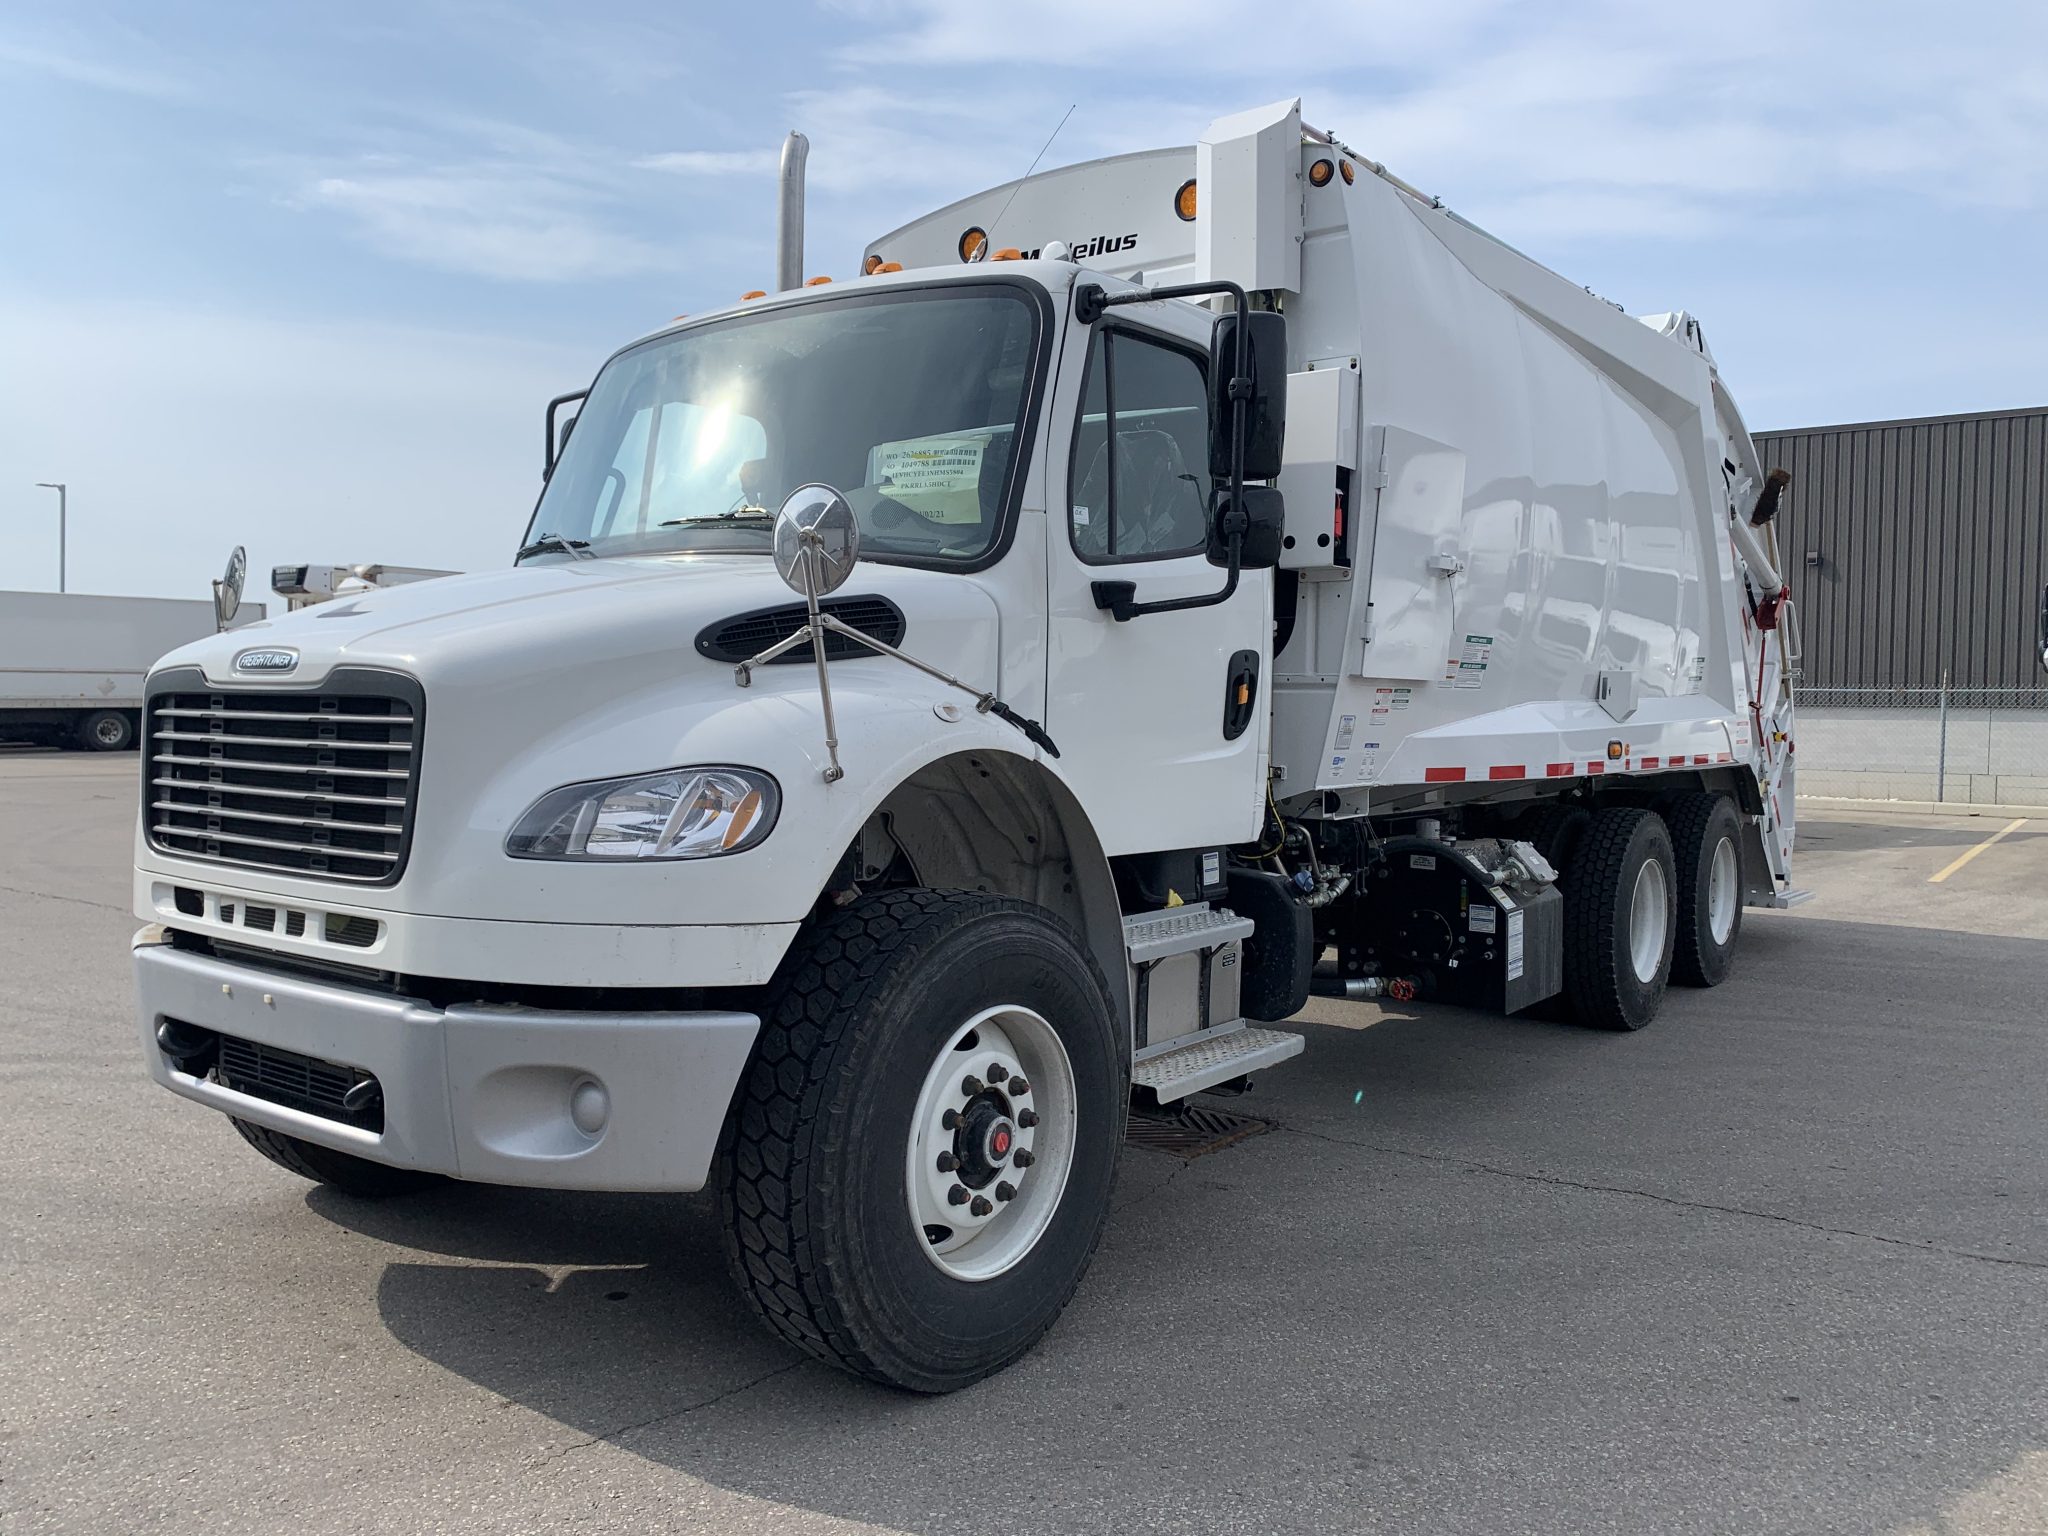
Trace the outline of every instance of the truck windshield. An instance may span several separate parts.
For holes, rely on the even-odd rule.
[[[650,341],[617,356],[600,372],[528,528],[535,559],[677,551],[769,551],[773,514],[790,491],[807,482],[826,482],[845,494],[860,522],[864,554],[918,563],[969,563],[995,548],[1012,501],[1013,461],[1039,359],[1039,311],[1024,290],[1004,284],[849,296],[744,316]]]

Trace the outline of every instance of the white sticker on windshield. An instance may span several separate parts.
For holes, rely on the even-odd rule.
[[[869,484],[899,499],[907,495],[978,490],[985,438],[945,436],[878,444],[871,450],[868,471]]]

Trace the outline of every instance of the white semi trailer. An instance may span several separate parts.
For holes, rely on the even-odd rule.
[[[140,1019],[150,1071],[171,1091],[226,1113],[257,1150],[294,1172],[367,1196],[442,1177],[584,1190],[718,1190],[735,1275],[770,1327],[827,1362],[917,1391],[959,1388],[1029,1349],[1074,1292],[1102,1231],[1131,1094],[1168,1101],[1235,1083],[1302,1050],[1283,1022],[1313,993],[1436,999],[1629,1031],[1651,1022],[1668,982],[1713,985],[1731,966],[1742,908],[1793,902],[1789,616],[1768,527],[1779,498],[1690,318],[1633,319],[1471,226],[1302,119],[1293,101],[1217,122],[1197,145],[1084,164],[971,197],[874,242],[858,280],[803,286],[674,324],[619,351],[589,388],[512,567],[365,594],[182,650],[151,676],[135,891]]]
[[[0,592],[0,739],[99,751],[124,751],[135,746],[145,676],[157,658],[217,629],[216,608],[208,601],[68,593]]]

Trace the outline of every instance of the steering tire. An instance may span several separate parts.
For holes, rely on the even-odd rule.
[[[1031,1348],[1052,1325],[1086,1272],[1104,1228],[1128,1107],[1128,1065],[1107,982],[1080,939],[1048,911],[1007,897],[910,889],[863,898],[823,920],[785,961],[765,1003],[762,1037],[724,1132],[719,1179],[728,1255],[739,1287],[771,1330],[822,1361],[875,1381],[924,1394],[953,1391],[996,1372]]]

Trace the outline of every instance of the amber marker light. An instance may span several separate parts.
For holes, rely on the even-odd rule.
[[[1347,159],[1339,162],[1339,171],[1344,182],[1349,185],[1354,182],[1356,173],[1353,164]]]
[[[1309,180],[1313,186],[1319,188],[1329,185],[1335,174],[1335,166],[1330,159],[1319,159],[1312,163],[1309,172]]]
[[[1182,184],[1175,194],[1173,202],[1176,214],[1182,221],[1191,222],[1197,218],[1197,181],[1191,178]]]
[[[971,263],[984,259],[987,253],[988,245],[986,232],[978,226],[973,226],[964,231],[960,237],[957,248],[961,261]]]

